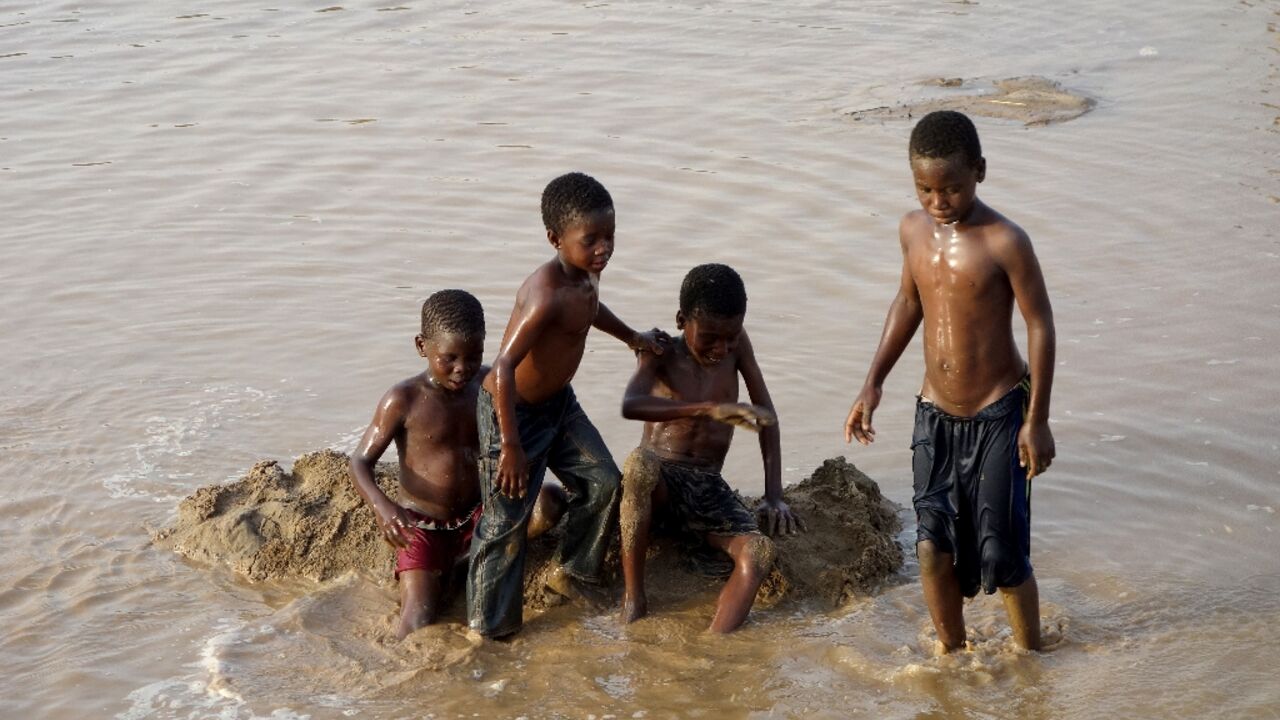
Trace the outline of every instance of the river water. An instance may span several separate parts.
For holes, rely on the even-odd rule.
[[[1280,718],[1276,629],[1280,622],[1280,406],[1277,206],[1280,201],[1280,6],[1275,2],[820,1],[707,3],[372,0],[172,2],[0,2],[0,214],[4,218],[0,324],[0,528],[0,690],[8,718],[515,717]],[[929,658],[930,627],[911,564],[884,592],[835,611],[764,610],[731,638],[706,637],[706,602],[674,603],[624,632],[607,616],[558,609],[532,623],[514,644],[475,644],[447,623],[400,647],[368,639],[396,608],[392,591],[355,576],[320,587],[249,583],[150,546],[148,530],[171,521],[178,500],[201,485],[237,478],[254,462],[326,447],[350,449],[384,388],[421,368],[411,345],[420,299],[443,286],[471,289],[488,310],[491,359],[520,280],[548,256],[537,205],[545,181],[569,169],[590,172],[608,185],[617,203],[618,249],[601,285],[604,301],[631,325],[672,329],[679,281],[694,263],[725,261],[743,273],[751,300],[746,322],[780,413],[786,482],[799,481],[826,457],[845,453],[900,503],[910,504],[909,425],[922,371],[918,339],[888,380],[873,448],[843,446],[840,425],[868,365],[900,271],[896,219],[915,205],[905,153],[910,120],[852,121],[846,113],[921,98],[929,78],[998,79],[1040,74],[1099,101],[1083,118],[1042,127],[979,118],[989,170],[980,195],[1031,233],[1053,298],[1059,342],[1052,415],[1059,460],[1036,484],[1032,551],[1053,646],[1037,656],[1012,651],[999,603],[983,597],[967,607],[975,648],[948,659]],[[632,360],[618,342],[595,336],[574,386],[618,458],[640,437],[616,410]],[[732,449],[726,475],[746,493],[760,492],[759,454],[748,438]]]

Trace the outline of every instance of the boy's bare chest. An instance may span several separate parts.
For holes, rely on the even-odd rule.
[[[434,397],[430,396],[415,403],[405,419],[404,432],[410,447],[425,447],[439,445],[457,445],[474,444],[478,439],[475,414],[475,395],[460,394],[459,396]]]
[[[557,316],[557,329],[566,335],[575,336],[585,336],[591,328],[595,320],[599,306],[599,294],[593,290],[588,292],[577,289],[571,289],[559,293],[559,306]]]
[[[982,242],[931,242],[921,241],[913,247],[909,257],[909,265],[913,279],[922,296],[966,297],[983,296],[1008,287],[1008,278]]]
[[[729,402],[736,401],[739,390],[738,375],[736,369],[736,359],[730,355],[713,367],[702,367],[688,357],[673,360],[661,377],[662,382],[673,399],[689,402]]]

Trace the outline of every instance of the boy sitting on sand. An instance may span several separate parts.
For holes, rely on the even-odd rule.
[[[475,297],[461,290],[444,290],[431,295],[422,305],[421,332],[414,340],[420,356],[429,362],[426,371],[398,383],[384,394],[349,466],[355,488],[372,509],[384,539],[397,549],[396,573],[401,589],[401,617],[397,632],[399,639],[436,619],[444,590],[456,560],[466,555],[481,506],[476,460],[478,444],[475,413],[485,334],[483,309]],[[400,490],[397,505],[384,494],[374,479],[374,466],[392,441],[396,443],[399,459]],[[556,497],[540,498],[538,531],[554,523]]]
[[[872,416],[881,399],[883,382],[922,321],[924,325],[925,376],[917,404],[913,437],[914,505],[918,520],[917,547],[924,593],[943,653],[965,645],[963,598],[1000,588],[1016,641],[1026,649],[1040,649],[1038,591],[1029,558],[1029,480],[1048,468],[1056,452],[1048,420],[1055,351],[1055,333],[1051,307],[1037,258],[1025,231],[975,197],[977,184],[983,181],[986,168],[975,127],[967,117],[953,110],[928,113],[912,130],[909,147],[910,163],[921,208],[908,214],[900,222],[900,240],[904,261],[899,291],[890,308],[869,372],[845,422],[845,438],[868,444],[874,440]],[[1023,316],[1028,331],[1029,371],[1014,341],[1011,318],[1015,301]]]
[[[637,369],[625,391],[621,414],[626,418],[646,421],[641,444],[625,462],[621,510],[622,558],[625,586],[621,621],[628,624],[647,614],[644,569],[655,504],[684,531],[731,557],[734,567],[718,599],[710,630],[729,633],[744,623],[759,587],[774,560],[774,544],[760,532],[756,516],[762,517],[768,534],[803,530],[803,524],[781,499],[780,432],[769,393],[743,324],[747,298],[741,277],[727,265],[709,264],[693,268],[683,280],[675,322],[683,334],[665,354],[639,353]],[[766,495],[753,514],[719,474],[737,425],[759,433]],[[754,404],[738,403],[740,375]]]
[[[525,528],[547,468],[556,474],[568,493],[564,525],[556,559],[559,565],[548,583],[561,595],[577,596],[602,579],[603,562],[616,512],[620,474],[603,440],[578,403],[569,382],[579,367],[589,330],[597,328],[623,341],[632,349],[661,352],[661,333],[635,333],[599,300],[599,280],[614,250],[615,216],[611,195],[598,181],[582,173],[571,173],[552,179],[543,192],[541,205],[546,236],[557,255],[534,271],[521,286],[494,367],[480,388],[477,415],[480,437],[481,482],[485,505],[476,530],[468,582],[470,628],[487,637],[504,637],[522,628]]]

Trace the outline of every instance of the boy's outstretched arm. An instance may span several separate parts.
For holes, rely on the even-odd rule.
[[[650,352],[642,350],[638,352],[637,369],[626,387],[622,404],[623,418],[648,422],[663,422],[686,418],[704,417],[756,431],[777,421],[771,410],[744,403],[724,403],[712,401],[690,402],[652,395],[662,359]]]
[[[622,341],[632,350],[636,352],[643,350],[659,355],[663,353],[666,345],[670,343],[671,339],[669,335],[658,328],[642,333],[636,332],[614,314],[604,303],[600,301],[592,326]]]
[[[792,534],[807,527],[782,499],[780,436],[780,429],[777,420],[760,428],[759,438],[765,477],[765,494],[756,509],[765,533],[772,536],[781,533]],[[750,340],[743,329],[737,350],[739,371],[742,376],[753,405],[765,410],[776,418],[776,413]]]
[[[899,290],[888,311],[880,341],[863,385],[851,408],[844,427],[844,435],[847,443],[856,438],[864,446],[874,441],[875,431],[872,425],[872,416],[880,401],[883,383],[924,318],[918,289],[911,274],[907,259],[907,243],[905,235],[906,217],[900,226],[900,239],[903,255],[903,266]]]
[[[494,408],[501,437],[501,445],[496,483],[500,493],[512,498],[524,497],[528,481],[527,460],[521,443],[515,411],[518,394],[515,378],[515,369],[533,347],[553,318],[554,308],[550,291],[533,288],[525,298],[519,302],[510,322],[506,339],[493,365],[494,385]]]
[[[995,254],[1008,276],[1020,311],[1027,327],[1031,390],[1027,415],[1017,440],[1020,464],[1026,469],[1028,480],[1042,473],[1051,465],[1056,453],[1055,442],[1048,424],[1051,393],[1056,355],[1056,333],[1051,306],[1041,269],[1029,239],[1020,229],[994,245]]]
[[[350,461],[350,470],[353,484],[357,492],[369,505],[374,514],[384,539],[394,547],[407,548],[411,540],[408,529],[411,521],[404,509],[389,499],[377,484],[374,475],[374,468],[378,460],[402,428],[409,399],[401,388],[393,387],[380,400],[373,418]]]

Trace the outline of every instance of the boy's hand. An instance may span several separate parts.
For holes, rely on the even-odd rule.
[[[1029,421],[1024,423],[1018,434],[1017,441],[1019,460],[1020,466],[1026,469],[1027,479],[1031,479],[1047,470],[1056,454],[1055,442],[1047,422],[1035,422]]]
[[[497,485],[500,492],[510,498],[521,498],[525,496],[528,480],[528,471],[526,463],[526,457],[522,447],[518,442],[509,444],[504,442],[501,447],[498,470]]]
[[[775,424],[777,420],[773,412],[763,407],[744,403],[723,403],[713,407],[709,415],[713,420],[743,428],[755,432],[759,432],[761,428]]]
[[[781,533],[790,535],[798,531],[807,531],[807,527],[801,518],[790,510],[788,505],[780,499],[772,501],[764,499],[757,505],[755,512],[762,531],[769,536],[775,536]]]
[[[844,428],[844,435],[846,443],[856,438],[862,445],[868,445],[875,441],[875,431],[872,425],[872,416],[881,399],[882,388],[875,386],[864,386],[855,400],[847,417]]]
[[[672,342],[671,335],[658,328],[653,328],[652,330],[634,335],[632,341],[628,343],[628,347],[635,352],[647,351],[660,356]]]
[[[375,505],[373,510],[384,540],[395,548],[409,548],[412,538],[409,529],[412,524],[412,520],[405,509],[390,502],[383,504]]]

